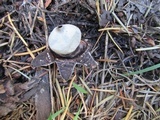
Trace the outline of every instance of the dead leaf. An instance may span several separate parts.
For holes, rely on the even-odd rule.
[[[3,85],[0,85],[0,94],[2,94],[6,92]]]
[[[135,37],[132,37],[131,40],[131,44],[132,48],[135,48],[136,42],[137,42]]]
[[[147,36],[146,39],[146,41],[145,42],[153,46],[155,46],[155,42],[154,39],[150,38],[152,37]]]
[[[44,20],[41,16],[37,16],[37,19],[42,22],[44,22]]]
[[[7,103],[7,104],[0,106],[0,117],[5,116],[6,115],[14,109],[16,108],[16,105],[11,103]]]
[[[45,4],[45,8],[47,8],[50,4],[52,1],[53,0],[46,0]]]
[[[102,26],[106,26],[107,23],[113,20],[112,19],[110,12],[108,11],[103,10],[103,11],[100,17],[101,19],[100,18],[99,25]]]
[[[14,87],[10,80],[8,82],[7,80],[6,87],[5,85],[7,95],[14,95],[15,91],[14,92]]]
[[[140,12],[140,13],[145,14],[146,10],[148,9],[147,6],[149,6],[151,4],[150,0],[147,0],[143,1],[132,1],[137,8]]]

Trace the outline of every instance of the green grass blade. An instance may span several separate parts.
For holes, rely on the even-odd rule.
[[[62,108],[62,109],[53,114],[50,114],[49,118],[46,120],[53,120],[55,118],[65,110],[65,108]]]
[[[144,69],[137,71],[124,74],[128,76],[130,75],[139,74],[140,74],[150,71],[154,70],[158,68],[160,68],[160,63],[155,65],[154,65],[150,67],[148,67]]]
[[[78,111],[73,119],[74,120],[78,120],[80,112],[81,106],[83,104],[80,104],[80,106],[78,110]]]
[[[77,90],[78,91],[81,93],[88,94],[88,93],[85,89],[80,86],[79,86],[75,83],[73,82],[74,89],[75,87]]]
[[[156,111],[156,112],[160,112],[160,108],[159,107]]]

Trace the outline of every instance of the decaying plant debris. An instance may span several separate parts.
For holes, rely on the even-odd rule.
[[[143,1],[129,0],[42,0],[0,0],[0,55],[1,59],[0,66],[0,120],[8,119],[45,120],[51,115],[61,110],[61,113],[55,118],[68,120],[73,119],[78,113],[79,119],[104,120],[129,120],[133,119],[140,120],[156,120],[160,119],[160,68],[159,70],[160,56],[159,44],[160,36],[160,11],[159,13],[160,0],[147,0]],[[97,68],[93,70],[80,65],[76,67],[72,75],[71,80],[66,81],[61,78],[58,70],[56,64],[47,67],[31,68],[31,61],[39,54],[45,50],[48,46],[47,42],[49,33],[57,26],[68,23],[78,26],[82,32],[82,39],[88,41],[92,46],[92,55],[99,64]],[[88,92],[86,94],[72,87],[76,83]],[[145,69],[149,67],[150,70]],[[144,69],[144,71],[139,71]]]

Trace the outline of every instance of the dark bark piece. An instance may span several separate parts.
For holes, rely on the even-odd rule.
[[[48,74],[47,73],[46,75],[42,76],[38,86],[38,91],[35,95],[35,99],[36,111],[36,120],[47,120],[47,119],[49,116],[51,112],[51,102],[50,97],[51,99],[50,92],[50,86],[48,77],[49,78]],[[37,71],[35,77],[39,77],[39,76],[46,71],[42,70],[39,70],[41,71]]]
[[[22,92],[22,93],[20,97],[20,100],[21,102],[26,101],[29,99],[38,92],[40,88],[39,87],[40,82],[41,84],[40,78],[36,79],[38,78],[32,78],[31,80],[22,84],[17,85],[17,89],[16,87],[17,90],[20,89],[18,90]],[[22,91],[24,91],[23,93]]]
[[[61,61],[56,61],[56,63],[58,67],[60,74],[62,77],[63,78],[66,80],[68,80],[71,76],[75,67],[76,63],[76,61],[74,62],[75,61],[70,61],[65,60]]]
[[[54,61],[55,63],[54,59],[55,61],[54,57],[50,51],[46,49],[46,50],[41,53],[37,56],[36,57],[31,63],[32,67],[38,67],[43,66],[47,66],[53,63]]]

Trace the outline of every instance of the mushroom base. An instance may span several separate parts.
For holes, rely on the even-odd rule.
[[[88,47],[88,43],[84,41],[81,40],[80,44],[76,49],[75,51],[69,54],[60,54],[60,55],[54,52],[50,49],[50,53],[51,52],[55,55],[53,56],[57,56],[55,57],[60,59],[63,58],[64,60],[64,58],[68,59],[72,59],[77,57],[83,54],[87,48]]]

